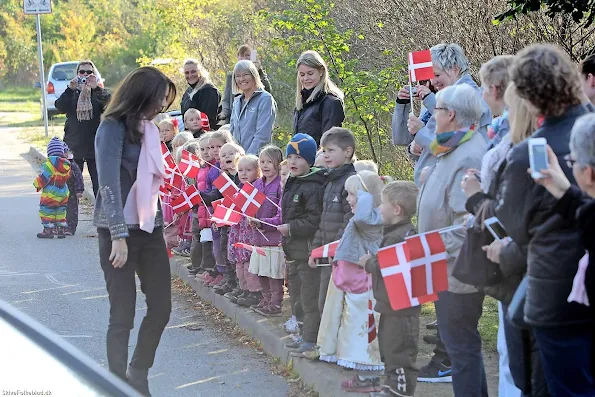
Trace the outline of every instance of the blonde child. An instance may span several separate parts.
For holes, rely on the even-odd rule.
[[[290,172],[287,159],[286,159],[281,162],[280,167],[280,172],[279,172],[281,179],[281,185],[282,191],[289,177],[290,173]]]
[[[185,129],[191,133],[194,138],[198,138],[206,132],[210,130],[209,120],[206,114],[194,108],[189,108],[184,115],[184,125]]]
[[[378,167],[373,161],[369,160],[358,160],[354,162],[354,165],[356,172],[364,171],[365,170],[373,172],[376,174],[379,174],[379,170]]]
[[[178,133],[172,140],[171,143],[172,147],[171,150],[172,156],[175,156],[177,150],[182,147],[189,141],[193,139],[193,138],[192,134],[186,131]]]
[[[259,276],[262,296],[260,302],[251,307],[258,313],[265,316],[276,316],[281,314],[281,308],[283,297],[284,267],[284,260],[282,251],[280,247],[282,236],[276,226],[281,224],[281,211],[279,206],[282,196],[280,170],[280,165],[283,160],[283,153],[278,147],[270,145],[262,149],[259,156],[259,165],[263,177],[255,181],[254,187],[265,194],[268,199],[262,205],[255,217],[265,223],[254,221],[253,225],[257,228],[252,234],[253,245],[267,248],[265,257],[254,252],[251,257],[249,271]]]
[[[380,356],[377,338],[368,343],[368,301],[372,299],[371,282],[364,269],[359,264],[361,257],[369,253],[376,254],[382,238],[382,216],[378,208],[381,203],[381,193],[385,183],[378,175],[370,171],[362,171],[346,179],[347,200],[353,214],[342,236],[334,258],[334,264],[323,311],[317,343],[320,347],[320,361],[335,362],[341,366],[358,370],[380,370],[384,369]],[[347,390],[351,385],[345,385]]]
[[[169,150],[172,151],[173,149],[172,145],[172,141],[179,132],[178,123],[177,119],[165,118],[159,122],[158,126],[160,134],[161,141],[165,143]]]
[[[242,305],[249,307],[251,302],[255,300],[259,301],[261,297],[260,292],[260,284],[258,276],[249,272],[249,268],[251,251],[241,248],[235,248],[232,244],[239,243],[243,243],[252,244],[252,229],[247,218],[243,217],[241,222],[230,227],[229,233],[228,256],[229,262],[235,265],[238,282],[238,287],[225,295],[233,303],[242,303]],[[240,158],[238,165],[238,174],[241,188],[244,183],[252,183],[261,177],[258,157],[250,154]]]

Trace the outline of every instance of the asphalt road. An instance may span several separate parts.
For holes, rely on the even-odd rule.
[[[63,240],[39,240],[35,234],[41,230],[38,214],[39,195],[31,184],[36,174],[24,157],[30,147],[18,140],[18,130],[0,127],[2,142],[0,146],[0,298],[18,308],[66,339],[102,365],[106,365],[105,344],[109,308],[102,271],[99,265],[96,234],[91,222],[91,214],[82,214],[77,235]],[[240,396],[245,397],[286,396],[289,387],[284,379],[271,373],[270,367],[262,356],[252,349],[239,346],[201,320],[200,314],[180,295],[174,297],[171,319],[161,341],[154,367],[150,371],[151,392],[155,396],[173,397],[192,396]],[[144,298],[139,288],[135,324],[139,325],[146,311]],[[136,329],[134,329],[129,348],[131,355],[136,341]]]

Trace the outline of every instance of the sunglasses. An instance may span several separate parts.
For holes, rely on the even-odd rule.
[[[77,72],[82,75],[83,74],[89,75],[93,74],[93,70],[82,70],[82,69]]]

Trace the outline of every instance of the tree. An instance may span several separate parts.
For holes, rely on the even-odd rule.
[[[520,14],[527,14],[532,12],[539,11],[542,7],[546,9],[546,15],[552,18],[560,14],[566,14],[570,16],[575,23],[580,23],[583,27],[587,28],[592,24],[595,17],[595,0],[509,0],[507,4],[511,7],[504,12],[499,14],[495,17],[495,21],[501,21],[512,18]]]

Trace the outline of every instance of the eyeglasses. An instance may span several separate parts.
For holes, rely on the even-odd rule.
[[[82,75],[84,74],[89,75],[93,74],[93,70],[84,70],[82,69],[77,72]]]
[[[570,155],[570,154],[564,156],[564,160],[565,160],[567,165],[569,168],[573,168],[574,164],[576,164],[577,161],[571,158]]]
[[[438,110],[443,110],[448,111],[449,109],[445,107],[436,107],[433,109]]]

